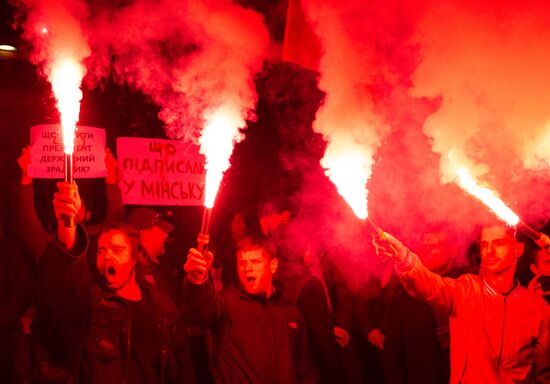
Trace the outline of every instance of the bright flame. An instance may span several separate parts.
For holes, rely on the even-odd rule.
[[[17,51],[17,48],[13,47],[15,46],[4,44],[6,45],[2,44],[4,45],[0,45],[0,50],[2,51],[6,51],[13,52]]]
[[[64,152],[72,155],[74,147],[74,140],[76,128],[76,123],[78,122],[80,109],[80,102],[82,98],[82,93],[80,86],[85,70],[81,64],[70,58],[63,58],[52,63],[50,78],[54,95],[57,102],[57,107],[60,113],[63,136]]]
[[[244,126],[245,123],[237,108],[226,105],[219,108],[206,118],[206,123],[199,141],[201,146],[201,153],[205,154],[206,162],[206,166],[205,196],[204,205],[207,208],[212,208],[224,173],[230,165],[229,160],[231,156],[235,142],[240,141],[241,135],[239,128]]]
[[[519,217],[508,207],[504,203],[495,192],[485,187],[480,186],[468,171],[464,167],[460,167],[455,170],[459,178],[459,185],[469,193],[476,197],[486,205],[501,219],[511,226],[517,225],[519,221]]]
[[[335,185],[339,193],[349,205],[359,219],[366,219],[368,216],[367,203],[367,193],[366,184],[371,174],[371,164],[367,161],[368,157],[358,148],[353,149],[349,148],[337,152],[328,147],[324,157],[321,161],[321,165],[325,168],[325,173]]]

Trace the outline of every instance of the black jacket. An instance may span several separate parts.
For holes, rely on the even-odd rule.
[[[307,335],[314,359],[321,370],[324,383],[340,383],[342,378],[338,362],[337,346],[333,332],[333,327],[327,301],[327,297],[321,281],[312,275],[303,264],[291,262],[279,258],[279,276],[284,286],[282,297],[299,308],[304,318]]]
[[[76,248],[71,254],[65,250],[55,241],[51,243],[42,261],[40,274],[37,316],[33,324],[33,331],[45,352],[44,363],[51,367],[60,367],[83,383],[120,383],[161,382],[165,381],[169,361],[171,357],[170,348],[171,340],[176,321],[176,309],[167,297],[156,289],[145,284],[141,284],[142,296],[152,307],[155,325],[150,337],[160,341],[153,346],[156,364],[144,367],[138,378],[132,374],[128,375],[134,354],[131,315],[130,307],[127,301],[104,288],[93,279],[87,259],[88,240],[84,228],[78,224],[78,240]]]
[[[252,383],[257,384],[268,383],[272,384],[319,383],[319,372],[313,361],[308,345],[303,319],[297,307],[281,299],[281,287],[270,297],[249,295],[239,288],[231,286],[216,294],[209,282],[197,286],[185,279],[184,283],[183,300],[185,318],[198,324],[204,324],[213,331],[214,349],[214,363],[213,372],[215,383]]]

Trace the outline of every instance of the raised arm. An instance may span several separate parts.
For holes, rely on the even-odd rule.
[[[86,333],[92,301],[92,283],[87,261],[88,238],[84,228],[79,222],[70,228],[64,227],[61,214],[76,215],[76,210],[74,198],[76,187],[65,183],[60,183],[58,192],[54,195],[54,205],[59,222],[59,227],[57,235],[51,242],[41,260],[41,265],[38,280],[38,292],[36,318],[33,322],[33,331],[41,345],[51,348],[59,355],[60,362],[65,368],[72,370],[76,365],[81,352],[81,342]]]
[[[437,274],[432,272],[422,264],[417,255],[412,252],[391,234],[383,232],[383,237],[372,240],[377,253],[381,258],[390,259],[394,264],[394,268],[407,292],[418,299],[442,306],[452,311],[453,307],[454,297],[456,293],[456,281],[448,278],[444,278]]]
[[[34,206],[34,198],[33,179],[28,176],[28,168],[31,161],[30,150],[30,146],[24,147],[20,156],[17,160],[21,171],[21,176],[19,189],[16,203],[17,207],[17,222],[18,228],[23,240],[31,252],[35,260],[39,260],[45,252],[49,243],[54,238],[43,227]]]
[[[185,320],[198,325],[204,325],[211,327],[223,317],[224,311],[222,302],[216,298],[214,289],[208,278],[208,273],[212,265],[213,255],[208,251],[204,254],[193,248],[189,250],[184,269],[188,276],[184,277],[182,303]]]
[[[81,201],[78,192],[78,187],[74,181],[72,184],[64,182],[57,182],[58,191],[54,193],[53,205],[58,223],[57,234],[57,238],[60,244],[68,251],[72,251],[76,243],[76,225],[65,225],[65,217],[72,219],[74,223],[81,205]]]

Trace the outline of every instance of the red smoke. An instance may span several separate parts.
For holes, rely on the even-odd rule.
[[[354,138],[359,143],[368,135],[376,138],[373,156],[375,162],[369,184],[369,213],[380,225],[397,234],[414,247],[425,230],[443,226],[465,248],[474,238],[476,226],[494,214],[451,182],[447,168],[449,151],[454,150],[466,164],[474,166],[521,217],[538,225],[550,216],[550,205],[546,196],[550,184],[549,167],[550,108],[548,94],[550,87],[550,72],[547,68],[550,18],[543,1],[512,2],[436,1],[396,2],[333,1],[318,2],[301,0],[313,23],[328,22],[316,28],[326,57],[320,67],[320,88],[328,94],[320,110],[325,112],[332,99],[343,96],[342,108],[334,117],[333,131],[328,135],[323,131],[326,139],[348,132],[345,122],[358,110],[388,126],[388,130],[380,130],[381,125],[362,123],[364,132],[357,129]],[[367,252],[369,238],[337,229],[344,222],[332,205],[321,212],[299,212],[316,218],[321,241],[338,245],[353,253]],[[322,184],[317,174],[311,177],[305,175],[302,191],[295,198],[301,202],[313,201],[322,204],[317,185]],[[329,77],[335,78],[333,87],[326,85]],[[323,115],[319,113],[314,124],[318,126]],[[336,38],[346,43],[333,44]]]
[[[261,15],[237,5],[230,0],[190,1],[163,0],[154,2],[143,0],[121,8],[98,9],[92,24],[93,34],[92,45],[94,56],[90,64],[97,78],[105,77],[111,69],[117,78],[150,96],[161,109],[159,116],[164,123],[169,137],[192,141],[196,141],[203,124],[206,111],[216,109],[230,97],[234,100],[243,119],[253,118],[253,111],[257,98],[253,81],[254,76],[261,68],[269,40]]]
[[[319,68],[319,88],[327,93],[314,125],[329,141],[340,136],[368,150],[366,157],[373,162],[369,191],[369,213],[381,226],[401,236],[408,243],[414,245],[423,231],[441,223],[465,243],[471,241],[476,224],[493,214],[455,185],[448,166],[450,152],[498,191],[503,199],[525,220],[537,224],[550,216],[549,190],[550,90],[550,17],[545,0],[451,1],[422,0],[416,1],[302,0],[302,4],[325,53]],[[80,1],[19,1],[29,13],[25,36],[37,42],[44,41],[39,33],[46,5],[53,6],[51,30],[55,36],[79,36],[77,43],[65,45],[86,58],[88,40],[93,55],[86,61],[95,81],[113,72],[117,78],[148,95],[161,107],[160,115],[170,137],[197,140],[207,112],[229,99],[238,99],[242,118],[252,118],[255,102],[254,75],[260,70],[269,38],[260,16],[227,0],[193,1],[143,0],[120,6],[107,1],[90,8],[90,15]],[[318,166],[304,169],[302,191],[293,197],[299,208],[296,236],[318,234],[319,246],[349,257],[367,252],[369,241]],[[50,58],[46,45],[38,44],[34,62],[48,62]]]

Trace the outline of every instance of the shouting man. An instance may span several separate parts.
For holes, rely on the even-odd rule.
[[[272,277],[278,267],[278,260],[258,241],[245,238],[239,244],[237,252],[237,264],[240,287],[231,286],[215,294],[208,277],[213,258],[210,252],[203,254],[195,249],[191,249],[184,267],[188,275],[184,282],[184,310],[188,319],[192,318],[199,324],[204,324],[214,332],[214,361],[213,374],[215,382],[226,383],[318,383],[319,373],[313,362],[308,345],[302,316],[297,308],[281,299],[282,287],[274,282]]]
[[[40,284],[41,297],[37,310],[37,328],[42,344],[49,351],[48,360],[41,364],[42,375],[47,379],[64,371],[68,378],[73,377],[80,383],[165,383],[169,370],[171,377],[175,377],[175,372],[169,369],[169,357],[172,335],[177,313],[175,308],[167,297],[155,288],[143,283],[139,277],[139,260],[143,251],[138,232],[126,224],[107,225],[99,232],[96,252],[88,252],[88,237],[82,224],[66,228],[63,222],[63,216],[75,218],[80,207],[76,184],[58,183],[58,191],[54,196],[54,206],[58,222],[57,237],[44,257],[44,266]]]

